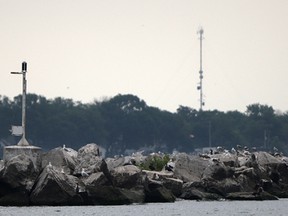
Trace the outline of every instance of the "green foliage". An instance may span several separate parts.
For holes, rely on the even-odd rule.
[[[108,156],[123,154],[126,149],[134,149],[149,148],[155,151],[170,152],[174,150],[189,152],[193,152],[195,148],[207,147],[211,143],[213,147],[222,146],[229,149],[239,144],[244,146],[261,148],[265,146],[268,150],[276,147],[287,154],[288,134],[288,113],[275,114],[274,110],[271,106],[256,104],[248,105],[245,114],[237,111],[223,112],[217,110],[199,111],[190,107],[180,106],[175,113],[161,110],[155,107],[151,107],[136,96],[130,94],[124,95],[120,94],[114,97],[88,104],[84,104],[60,97],[53,99],[47,99],[42,96],[34,94],[28,94],[26,98],[26,120],[26,136],[31,144],[41,146],[45,151],[65,144],[76,150],[85,144],[94,142],[106,148]],[[8,97],[0,95],[0,143],[16,144],[18,138],[12,137],[9,131],[12,125],[21,125],[21,113],[22,99],[21,95],[14,97],[12,101]],[[152,158],[150,162],[158,169],[162,166],[159,158]]]
[[[159,171],[161,171],[168,162],[170,160],[169,155],[165,154],[164,156],[154,155],[149,157],[142,163],[141,163],[139,167],[144,170]]]

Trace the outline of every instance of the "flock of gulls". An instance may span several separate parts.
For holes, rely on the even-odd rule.
[[[237,145],[236,149],[233,147],[230,151],[226,149],[221,146],[218,146],[215,151],[211,148],[208,155],[208,153],[203,154],[199,154],[200,157],[212,158],[209,156],[213,155],[225,153],[223,154],[231,154],[239,156],[247,156],[252,154],[252,153],[257,151],[256,147],[252,147],[250,151],[247,146],[242,147],[241,145]],[[275,146],[273,149],[273,152],[270,152],[271,155],[276,156],[283,156],[283,153],[279,151]]]
[[[230,151],[226,149],[221,146],[219,146],[214,149],[211,148],[209,152],[201,154],[200,152],[199,156],[206,159],[211,159],[211,161],[216,162],[220,162],[220,159],[218,158],[213,157],[213,155],[221,154],[232,155],[243,156],[247,156],[251,155],[251,156],[255,161],[256,157],[255,154],[252,153],[257,151],[256,147],[252,147],[250,151],[247,146],[242,147],[241,145],[237,145],[235,149],[234,146]],[[175,164],[171,158],[170,160],[166,165],[164,170],[173,171]],[[270,153],[271,155],[276,156],[283,156],[283,153],[279,151],[275,146],[272,153],[271,151]],[[85,171],[85,168],[82,168],[80,173],[82,177],[88,177],[89,175],[90,174]],[[62,148],[64,150],[62,151],[71,152],[71,149],[67,148],[65,144],[64,144]],[[47,166],[47,170],[49,170],[53,169],[53,167],[50,161],[49,162]],[[61,168],[61,173],[65,173],[63,168]],[[157,154],[155,153],[151,153],[151,155]],[[134,156],[132,153],[132,157]]]

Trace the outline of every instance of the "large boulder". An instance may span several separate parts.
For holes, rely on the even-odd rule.
[[[90,203],[96,205],[120,205],[124,204],[141,203],[145,201],[145,197],[144,190],[138,190],[133,188],[129,189],[122,188],[110,186],[100,186],[100,187],[89,185],[90,186],[86,186]]]
[[[142,172],[146,174],[149,180],[157,180],[162,182],[164,187],[166,188],[172,192],[174,196],[178,197],[181,195],[182,191],[183,181],[179,179],[175,178],[173,172],[164,171],[164,170],[157,172],[159,171],[153,171],[143,170]]]
[[[200,181],[202,177],[203,172],[206,168],[211,163],[210,159],[203,158],[198,156],[191,156],[187,154],[183,153],[180,153],[174,156],[175,163],[174,172],[175,177],[182,180],[184,182]]]
[[[63,147],[59,147],[54,149],[53,149],[48,152],[43,154],[42,157],[42,168],[46,167],[49,163],[50,161],[54,167],[54,169],[56,169],[60,171],[63,169],[64,172],[68,174],[72,174],[73,173],[78,162],[77,159],[77,152],[71,148]]]
[[[6,183],[12,187],[10,188],[23,188],[28,191],[30,191],[39,173],[38,172],[35,165],[29,156],[28,156],[24,154],[20,154],[12,158],[8,161],[7,161],[6,165],[1,171],[1,173],[0,180]]]
[[[91,186],[91,187],[95,186],[96,187],[103,186],[107,186],[111,185],[111,183],[107,178],[103,172],[96,172],[98,173],[93,173],[87,178],[82,178],[83,183],[87,186]]]
[[[180,196],[180,198],[190,200],[218,200],[222,198],[224,197],[215,193],[209,192],[207,192],[207,188],[205,182],[188,182],[183,185],[182,193]]]
[[[266,152],[256,152],[255,154],[257,162],[259,165],[264,167],[266,166],[270,166],[274,164],[284,163],[285,162],[281,160]]]
[[[133,165],[128,165],[126,166],[120,166],[113,169],[110,172],[106,170],[109,173],[100,172],[91,174],[88,178],[83,180],[86,185],[86,187],[89,199],[94,204],[113,205],[137,203],[141,203],[145,201],[145,197],[143,181],[143,175],[140,169]]]
[[[106,162],[100,157],[99,152],[100,147],[97,145],[93,143],[90,144],[88,144],[82,147],[78,150],[77,159],[78,163],[75,168],[74,173],[74,175],[81,174],[82,169],[86,169],[85,170],[88,174],[103,171],[101,170],[104,162],[106,167],[107,166]]]
[[[222,163],[218,162],[213,162],[213,163],[208,165],[204,170],[202,175],[202,179],[210,179],[221,180],[232,177],[234,174],[234,169],[233,169],[230,167],[226,166]]]
[[[35,166],[29,156],[25,155],[26,154],[21,154],[14,157],[7,161],[6,166],[2,169],[1,173],[0,184],[1,185],[0,190],[0,204],[3,205],[24,206],[29,205],[30,201],[29,195],[33,189],[32,188],[36,181],[38,174],[39,176],[38,170],[35,169]],[[54,198],[57,200],[57,197]],[[45,202],[42,203],[45,205]]]
[[[125,166],[121,166],[116,168],[111,171],[111,173],[113,180],[113,184],[115,187],[126,188],[128,189],[131,188],[139,186],[143,184],[142,171],[137,167],[133,165],[129,165]]]
[[[78,194],[77,187],[80,181],[74,176],[69,175],[60,172],[52,167],[48,165],[48,166],[44,168],[42,172],[38,178],[30,197],[31,203],[33,205],[79,205],[84,204],[82,197]]]
[[[145,188],[145,202],[174,202],[175,200],[176,199],[171,190],[169,190],[165,187],[163,186],[162,182],[156,180],[152,180],[147,178],[147,182]]]
[[[228,193],[235,192],[240,192],[242,189],[241,185],[236,179],[232,178],[227,178],[217,181],[206,181],[204,185],[205,185],[205,190],[210,193],[217,194],[220,196],[225,197]]]
[[[105,160],[107,164],[107,166],[109,170],[113,170],[115,168],[120,166],[124,166],[125,162],[126,164],[127,159],[124,158],[126,157],[116,157],[114,158],[106,158]]]
[[[162,183],[163,181],[163,186],[172,192],[175,197],[179,197],[181,194],[182,193],[183,181],[179,179],[173,178],[163,178]]]
[[[217,159],[218,161],[222,163],[226,166],[232,167],[236,167],[240,165],[239,164],[238,158],[236,154],[232,154],[228,152],[225,152],[223,153],[211,155],[212,159],[213,161],[213,159]]]
[[[111,170],[120,166],[133,165],[137,165],[138,167],[141,163],[147,157],[142,156],[138,154],[134,155],[136,156],[124,156],[111,158],[107,158],[106,161],[107,165],[109,170]]]

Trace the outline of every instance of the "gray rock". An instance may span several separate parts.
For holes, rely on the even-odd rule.
[[[94,204],[104,204],[108,205],[140,203],[145,201],[145,196],[143,182],[143,178],[141,170],[137,167],[133,165],[129,165],[125,166],[120,166],[113,169],[110,174],[106,166],[106,170],[109,174],[101,172],[91,174],[87,179],[83,180],[86,185],[89,200]]]
[[[56,169],[61,172],[62,168],[64,172],[68,174],[72,174],[74,172],[75,168],[78,163],[77,158],[77,152],[74,150],[70,148],[64,147],[66,148],[59,147],[54,149],[53,149],[48,152],[43,154],[42,159],[42,168],[46,167],[49,163],[50,161],[54,167],[54,169]]]
[[[175,155],[175,161],[174,176],[179,179],[183,180],[183,182],[200,181],[202,177],[203,172],[210,163],[210,160],[197,156],[191,156],[184,153],[180,153],[180,154]]]
[[[76,177],[69,175],[64,174],[51,167],[46,166],[38,178],[34,188],[31,194],[30,198],[32,205],[79,205],[83,204],[83,200],[76,190],[76,186],[79,181]]]
[[[206,181],[204,184],[205,192],[216,194],[222,197],[225,197],[227,193],[236,192],[240,192],[242,188],[238,181],[235,180],[237,179],[230,178],[226,178],[219,181]]]
[[[145,202],[174,202],[176,198],[175,197],[172,192],[163,186],[162,182],[148,179],[147,182],[145,189]]]
[[[129,189],[121,188],[110,186],[103,186],[99,187],[91,186],[87,186],[88,197],[92,204],[101,205],[119,205],[137,203],[141,203],[145,201],[145,197],[144,190],[142,189]]]
[[[142,171],[137,167],[133,165],[126,165],[128,166],[123,166],[117,167],[111,171],[111,173],[113,180],[113,185],[117,187],[130,189],[131,188],[143,185],[143,178]]]
[[[16,156],[12,158],[7,162],[5,167],[2,169],[1,174],[1,180],[11,186],[11,188],[24,188],[29,191],[30,191],[37,177],[38,173],[38,171],[36,170],[32,160],[26,155],[25,154],[21,154]]]
[[[76,175],[81,173],[82,168],[84,168],[87,173],[93,173],[100,172],[103,165],[103,162],[105,162],[99,155],[99,146],[93,143],[92,144],[88,144],[84,146],[78,150],[77,159],[78,163],[75,168],[74,173]]]
[[[124,166],[125,162],[126,164],[128,160],[129,161],[127,158],[129,157],[116,157],[114,158],[106,158],[106,160],[105,160],[107,164],[109,170],[113,170],[115,168],[120,166]],[[130,156],[129,159],[131,158]]]
[[[215,158],[219,160],[219,162],[223,163],[225,166],[234,167],[238,167],[239,165],[239,163],[237,155],[229,153],[224,152],[224,153],[212,155],[212,161],[214,157]]]
[[[87,186],[96,186],[94,187],[103,186],[107,186],[111,185],[111,183],[107,178],[103,172],[98,172],[96,173],[92,173],[88,178],[84,178],[82,179],[83,183]]]
[[[207,179],[211,178],[217,180],[223,180],[223,179],[232,177],[234,174],[234,170],[230,167],[228,167],[221,163],[217,162],[216,163],[212,162],[214,163],[208,165],[204,170],[202,175],[202,179]]]
[[[179,179],[171,178],[163,178],[162,183],[163,181],[163,186],[172,192],[175,197],[179,197],[182,193],[182,191],[183,181]]]
[[[163,186],[172,192],[174,196],[178,197],[181,195],[182,191],[183,181],[179,179],[175,178],[173,172],[163,171],[165,170],[159,171],[161,172],[156,171],[152,171],[144,170],[142,172],[146,174],[149,180],[154,180],[162,182]]]
[[[280,158],[275,157],[270,154],[266,152],[256,152],[255,154],[257,162],[259,165],[264,167],[268,165],[284,163],[285,162],[279,159]]]
[[[204,191],[198,188],[192,187],[190,189],[186,188],[181,195],[180,198],[190,200],[218,200],[222,198],[224,197],[218,195],[218,194],[204,192]]]

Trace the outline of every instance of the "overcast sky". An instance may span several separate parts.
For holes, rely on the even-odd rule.
[[[20,75],[11,75],[10,71],[21,71],[21,61],[26,61],[28,65],[27,79],[28,83],[27,93],[35,93],[52,99],[59,96],[86,103],[121,94],[133,94],[144,100],[149,105],[173,112],[181,105],[199,109],[199,92],[196,87],[199,82],[200,41],[197,32],[200,25],[204,30],[203,51],[203,90],[205,103],[204,110],[218,110],[223,111],[236,110],[244,112],[247,105],[254,103],[267,104],[277,110],[288,111],[288,0],[282,0],[82,0],[0,0],[0,94],[7,96],[11,99],[22,92],[22,80]]]

